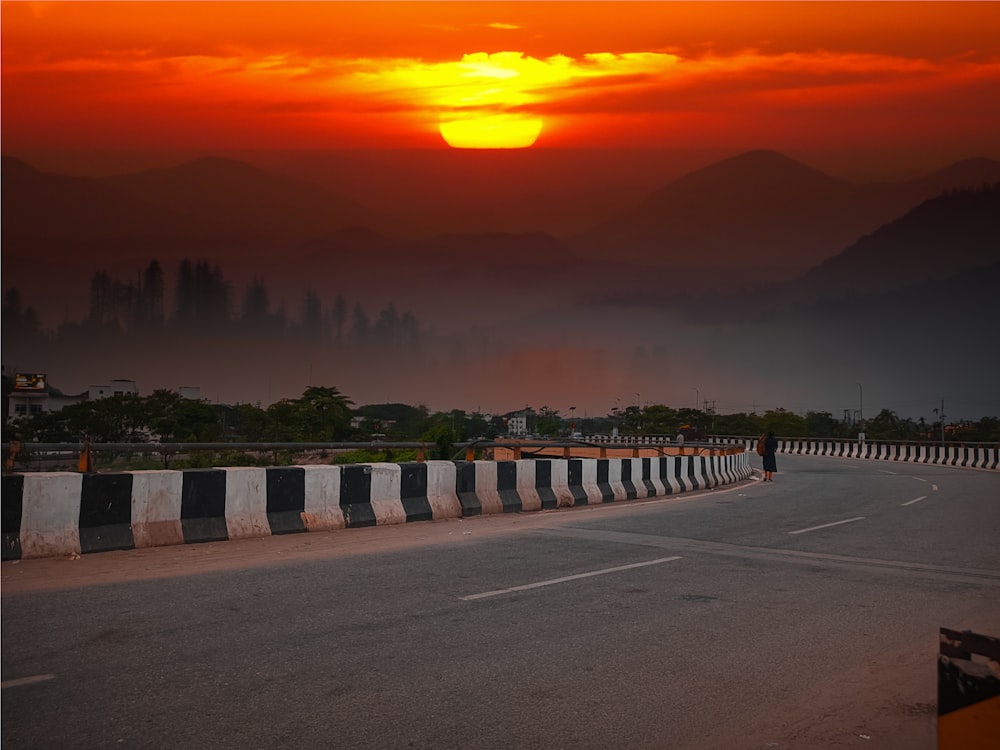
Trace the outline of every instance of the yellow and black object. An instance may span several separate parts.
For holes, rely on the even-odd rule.
[[[1000,746],[1000,639],[967,631],[957,631],[941,627],[938,661],[938,750],[994,750]]]

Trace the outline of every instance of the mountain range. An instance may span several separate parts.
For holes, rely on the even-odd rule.
[[[1000,366],[994,332],[1000,301],[1000,162],[974,158],[914,180],[853,185],[772,151],[754,151],[711,163],[623,201],[608,215],[578,206],[577,228],[568,232],[496,230],[504,203],[482,206],[490,231],[424,231],[399,201],[370,207],[344,184],[323,185],[293,174],[229,159],[200,159],[173,167],[95,179],[44,172],[15,157],[2,157],[3,292],[18,288],[24,305],[36,308],[46,328],[87,315],[90,277],[98,270],[128,282],[156,258],[168,278],[182,259],[205,259],[223,269],[236,306],[251,280],[264,280],[272,302],[296,317],[305,290],[314,291],[326,307],[339,295],[372,311],[389,302],[414,314],[425,331],[423,354],[399,368],[376,368],[362,359],[346,361],[340,352],[284,344],[281,355],[236,342],[192,342],[168,351],[151,341],[139,348],[92,350],[84,340],[71,352],[44,345],[16,352],[5,336],[4,365],[50,372],[61,387],[74,392],[101,378],[128,376],[142,382],[143,391],[195,381],[219,400],[269,400],[301,393],[303,373],[316,371],[361,403],[390,399],[445,408],[546,403],[556,391],[571,404],[608,403],[625,391],[683,404],[696,391],[786,406],[815,405],[864,379],[865,388],[915,400],[945,394],[944,385],[978,397],[969,414],[995,413],[981,394],[992,394],[991,376]],[[534,196],[538,216],[550,205],[566,212],[569,192],[550,204]],[[501,163],[492,155],[472,157],[475,164]],[[419,195],[413,202],[426,211],[430,196]]]
[[[426,311],[424,317],[460,315],[473,323],[486,307],[543,308],[545,304],[682,305],[702,307],[708,297],[717,311],[739,305],[807,304],[821,297],[876,294],[941,278],[943,256],[951,273],[997,261],[996,190],[962,190],[1000,183],[1000,161],[972,158],[916,179],[858,185],[830,176],[779,153],[760,149],[721,160],[675,179],[616,215],[573,235],[498,231],[419,235],[406,234],[407,220],[315,183],[229,159],[202,158],[175,166],[97,179],[40,172],[16,157],[2,157],[4,288],[18,287],[27,303],[42,307],[54,298],[64,307],[56,315],[86,308],[81,280],[98,270],[129,279],[154,257],[168,270],[183,258],[205,258],[232,274],[236,286],[262,277],[281,299],[292,299],[307,287],[326,297],[338,292]],[[35,272],[42,257],[48,266],[43,280]]]
[[[260,275],[271,276],[275,248],[310,247],[313,261],[323,257],[337,264],[365,269],[371,256],[395,262],[420,257],[420,263],[448,267],[496,261],[500,253],[509,261],[528,261],[545,271],[545,263],[603,266],[613,257],[622,277],[682,276],[686,292],[712,291],[797,277],[926,200],[946,190],[1000,182],[1000,161],[972,158],[920,178],[900,182],[857,185],[830,176],[774,151],[746,152],[693,171],[652,192],[629,209],[570,236],[554,237],[545,232],[472,232],[420,236],[403,230],[411,221],[365,205],[348,194],[350,180],[344,179],[342,192],[230,159],[202,158],[173,167],[100,178],[73,177],[40,172],[15,157],[3,156],[3,236],[7,259],[40,253],[72,264],[95,255],[94,242],[99,243],[103,261],[122,271],[130,262],[134,271],[154,251],[163,263],[206,253],[221,262],[260,263]],[[15,259],[8,268],[10,284],[18,284],[19,269]],[[579,284],[579,270],[568,265],[562,269]]]

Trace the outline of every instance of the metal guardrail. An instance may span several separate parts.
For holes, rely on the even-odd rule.
[[[950,439],[943,442],[939,439],[929,440],[876,439],[866,437],[863,443],[877,445],[881,444],[890,445],[938,447],[942,446],[966,448],[992,448],[1000,446],[1000,442],[993,441],[965,440]],[[857,444],[859,441],[857,437],[820,437],[798,436],[776,436],[779,441],[800,441]],[[744,436],[718,435],[711,438],[720,441],[735,442],[756,441],[760,435]]]
[[[244,452],[248,453],[365,450],[376,452],[399,450],[415,450],[417,462],[425,461],[429,451],[439,450],[442,446],[432,442],[375,440],[363,442],[264,442],[148,443],[138,442],[116,443],[91,443],[86,441],[74,443],[11,442],[1,444],[5,459],[5,471],[12,471],[19,457],[30,456],[34,459],[68,459],[76,462],[77,469],[82,472],[93,471],[93,454],[145,455],[161,457],[165,468],[170,459],[197,452]],[[597,451],[600,458],[605,458],[608,451],[629,451],[636,457],[640,451],[659,451],[660,455],[674,454],[689,455],[711,454],[721,451],[743,452],[743,445],[701,442],[673,443],[668,440],[658,443],[628,441],[612,442],[592,442],[588,440],[509,440],[477,440],[448,444],[455,450],[452,461],[464,455],[466,460],[473,460],[478,452],[487,452],[499,448],[510,450],[515,460],[551,454],[552,450],[561,451],[563,458],[570,458],[574,452]]]

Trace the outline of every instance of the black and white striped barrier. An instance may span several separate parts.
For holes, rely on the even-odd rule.
[[[861,443],[857,441],[831,440],[778,439],[778,454],[838,457],[927,464],[996,470],[1000,469],[1000,446],[981,446],[917,444],[874,442]],[[757,438],[740,438],[743,446],[747,452],[755,452]],[[732,443],[732,438],[712,439],[711,442]]]
[[[336,466],[254,467],[88,474],[62,472],[11,474],[2,477],[2,552],[3,560],[238,539],[282,534],[447,519],[494,513],[519,512],[619,502],[713,487],[750,478],[752,471],[747,452],[733,455],[606,459],[551,459],[504,461],[393,463]]]

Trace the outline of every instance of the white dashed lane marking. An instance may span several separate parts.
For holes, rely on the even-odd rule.
[[[831,527],[854,522],[860,520],[864,520],[865,517],[855,517],[825,524],[788,532],[791,535],[805,533]]]
[[[661,558],[649,561],[577,574],[504,589],[497,590],[465,596],[460,598],[467,601],[487,598],[515,592],[548,586],[589,577],[658,564],[683,559],[679,556]]]
[[[47,681],[55,679],[55,675],[51,674],[46,674],[42,675],[39,675],[15,679],[4,681],[0,684],[0,688],[4,689],[29,685]]]

